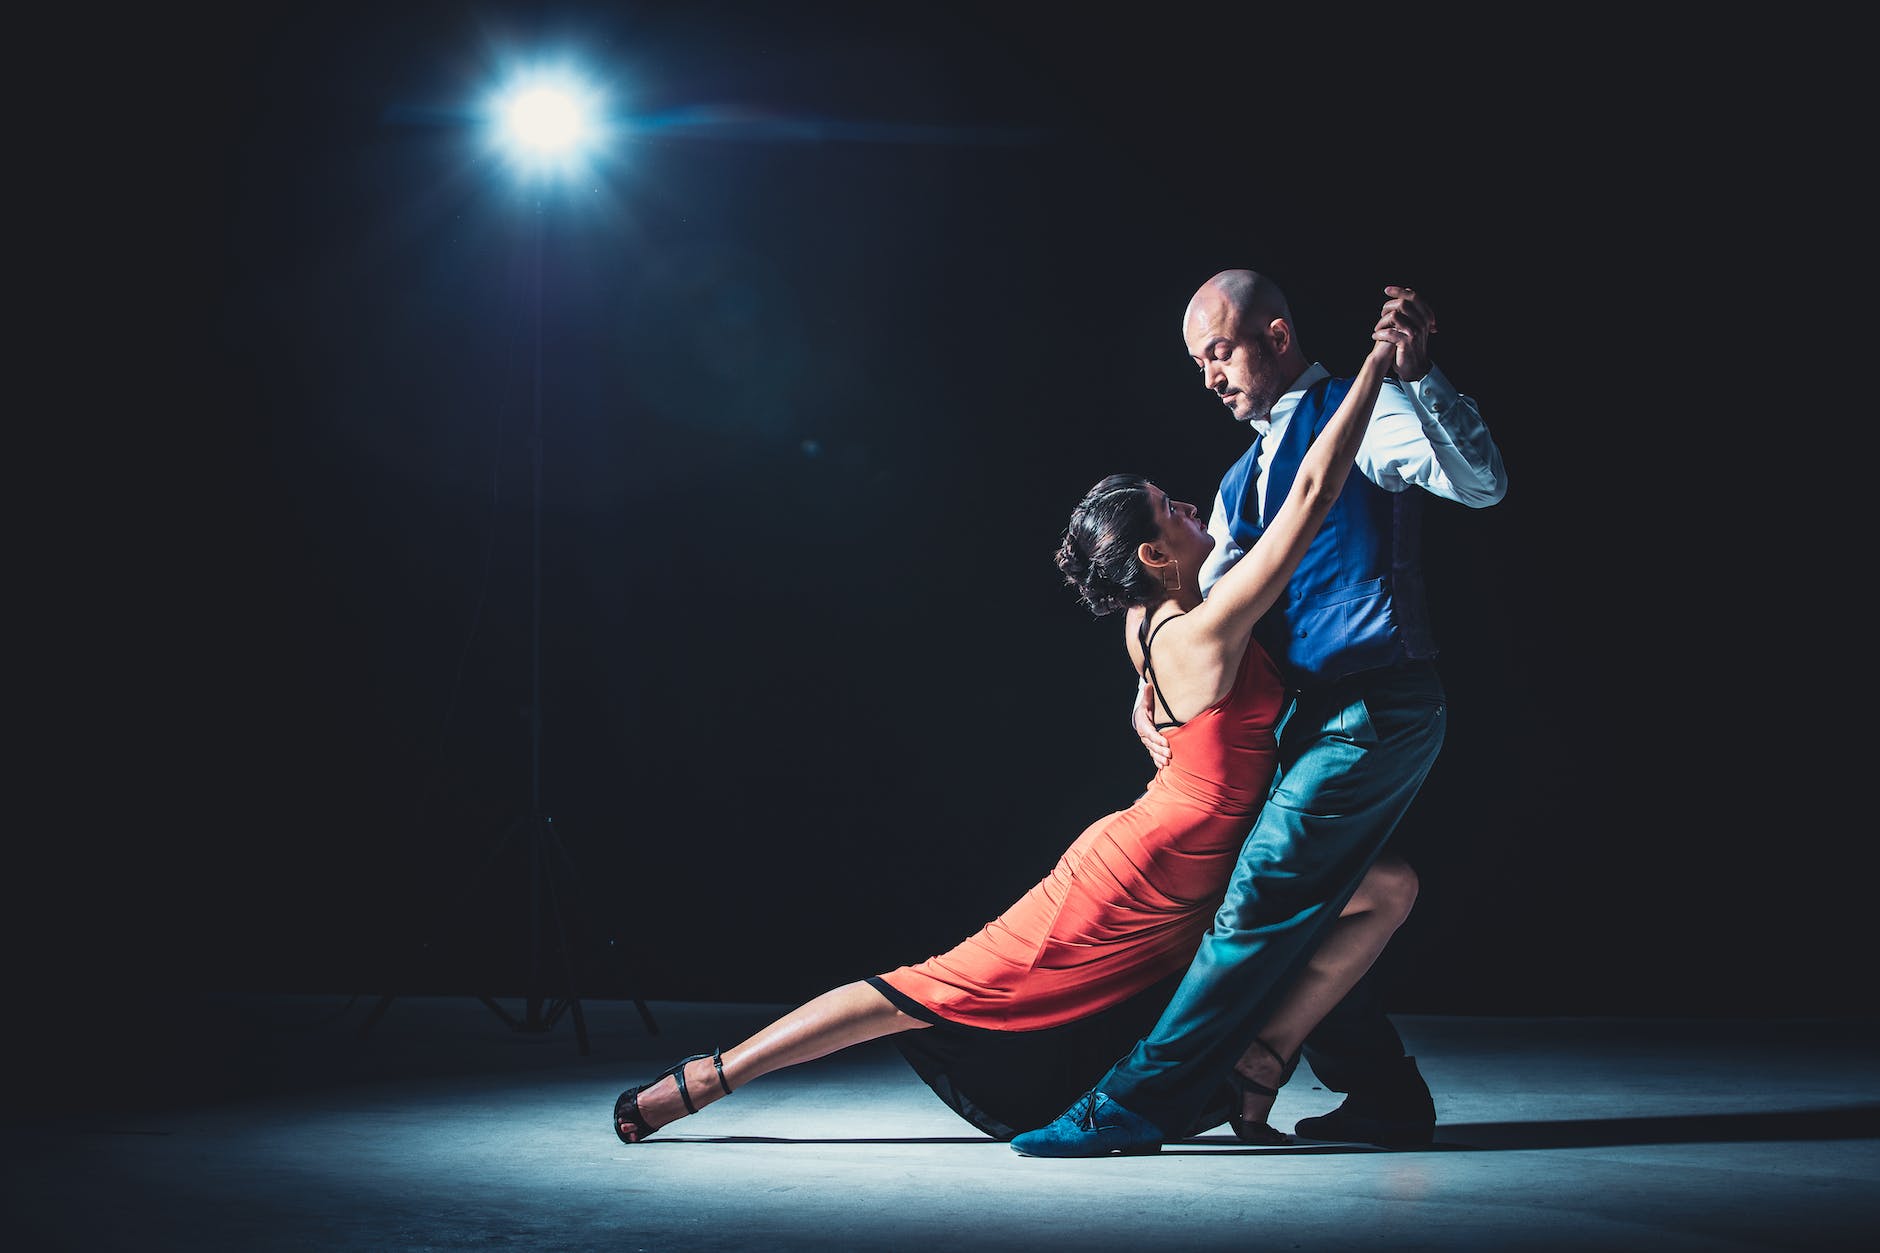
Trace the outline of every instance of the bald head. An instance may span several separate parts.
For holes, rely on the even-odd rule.
[[[1183,316],[1183,337],[1190,356],[1201,372],[1203,384],[1216,393],[1236,418],[1264,432],[1273,404],[1308,366],[1294,335],[1289,307],[1277,283],[1252,270],[1236,269],[1217,272],[1194,293]]]
[[[1208,306],[1211,312],[1230,314],[1235,323],[1260,327],[1277,318],[1291,319],[1290,309],[1283,293],[1274,281],[1250,269],[1230,269],[1219,272],[1206,281],[1191,298],[1189,309],[1191,314],[1200,305]]]

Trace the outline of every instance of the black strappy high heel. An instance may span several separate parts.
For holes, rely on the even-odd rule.
[[[1229,1112],[1227,1121],[1237,1139],[1244,1143],[1259,1146],[1277,1146],[1291,1144],[1291,1138],[1264,1121],[1255,1123],[1242,1118],[1240,1098],[1249,1093],[1276,1098],[1279,1090],[1291,1077],[1299,1061],[1298,1053],[1289,1062],[1264,1041],[1256,1038],[1254,1042],[1267,1051],[1282,1067],[1278,1085],[1270,1088],[1247,1078],[1230,1067],[1229,1078],[1236,1095],[1236,1102]]]
[[[708,1058],[713,1061],[719,1083],[726,1096],[733,1091],[726,1079],[720,1049],[708,1053],[702,1053],[685,1058],[650,1081],[624,1091],[617,1099],[614,1109],[614,1130],[622,1143],[633,1144],[643,1141],[657,1129],[648,1123],[639,1111],[638,1100],[642,1093],[669,1076],[676,1080],[680,1097],[688,1112],[695,1115],[698,1111],[689,1096],[684,1070],[691,1062]],[[629,1136],[623,1124],[631,1124],[636,1134]]]

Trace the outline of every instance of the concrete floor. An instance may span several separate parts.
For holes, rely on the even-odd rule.
[[[170,1051],[171,1080],[91,1110],[15,1098],[5,1136],[10,1247],[98,1250],[751,1249],[1341,1249],[1782,1250],[1880,1247],[1880,1023],[1398,1017],[1398,1024],[1437,1096],[1438,1146],[1400,1153],[1344,1145],[1246,1149],[1224,1128],[1151,1157],[1081,1161],[1029,1160],[982,1136],[938,1101],[883,1041],[766,1078],[641,1146],[622,1146],[608,1125],[614,1096],[686,1054],[738,1041],[782,1006],[652,1002],[653,1035],[631,1001],[585,1001],[590,1054],[581,1056],[570,1016],[543,1033],[514,1032],[474,998],[401,998],[362,1036],[370,1000],[310,997],[227,998]],[[1281,1128],[1336,1104],[1303,1066],[1274,1112]]]

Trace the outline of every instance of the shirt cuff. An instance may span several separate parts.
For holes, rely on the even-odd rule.
[[[1404,385],[1407,392],[1426,413],[1440,422],[1455,405],[1457,396],[1456,390],[1436,364],[1432,362],[1427,373],[1420,379]]]

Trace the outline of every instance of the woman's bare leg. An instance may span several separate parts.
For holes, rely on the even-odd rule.
[[[858,980],[817,996],[721,1054],[725,1079],[734,1090],[769,1072],[808,1061],[866,1041],[931,1025],[901,1012],[871,985]],[[642,1117],[657,1130],[687,1114],[675,1079],[662,1079],[638,1095],[638,1108]],[[688,1097],[699,1110],[725,1095],[710,1057],[688,1063],[684,1071]],[[622,1127],[629,1136],[635,1131],[629,1122]]]
[[[1258,1036],[1236,1064],[1236,1070],[1247,1079],[1270,1089],[1280,1088],[1284,1072],[1280,1058],[1293,1059],[1312,1030],[1370,969],[1414,904],[1419,884],[1413,868],[1397,857],[1379,857]],[[1241,1117],[1252,1122],[1264,1121],[1276,1098],[1249,1091],[1242,1098]]]

